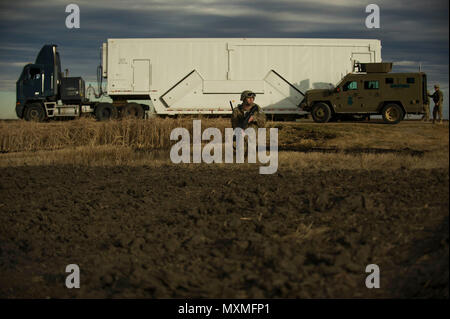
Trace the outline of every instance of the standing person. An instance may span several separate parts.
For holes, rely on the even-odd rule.
[[[254,102],[256,95],[255,93],[249,90],[247,90],[242,92],[240,100],[242,101],[242,104],[239,104],[233,111],[231,119],[231,123],[233,128],[240,127],[244,129],[247,127],[253,127],[256,131],[258,127],[264,127],[265,125],[266,119],[265,115],[259,105],[255,104]],[[255,106],[257,110],[248,118],[247,123],[244,123],[246,116]]]
[[[439,115],[440,124],[442,124],[442,115],[443,105],[442,107],[443,101],[443,94],[441,90],[440,92],[439,85],[440,84],[435,84],[434,87],[435,88],[435,92],[431,95],[428,96],[432,97],[435,104],[434,108],[433,109],[433,124],[435,123],[436,119],[436,115]]]
[[[430,117],[430,108],[429,110],[430,104],[430,95],[428,89],[427,91],[427,95],[426,99],[423,104],[423,108],[424,114],[422,118],[422,121],[428,122]]]

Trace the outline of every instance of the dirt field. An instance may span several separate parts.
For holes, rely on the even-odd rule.
[[[112,138],[96,144],[65,145],[57,135],[58,147],[48,147],[49,141],[37,135],[30,150],[13,137],[14,130],[25,123],[1,123],[3,153],[0,156],[0,297],[14,298],[131,297],[158,298],[176,297],[229,298],[412,298],[449,298],[449,217],[448,124],[438,126],[413,122],[393,126],[362,123],[334,123],[326,126],[309,123],[271,123],[279,126],[281,152],[278,172],[272,175],[259,175],[257,165],[219,164],[176,165],[168,162],[164,148],[158,153],[149,145],[138,145]],[[81,272],[81,289],[65,288],[65,266],[77,263]],[[378,264],[381,274],[381,289],[368,289],[365,284],[367,264]],[[51,135],[46,128],[68,132],[81,123],[49,123],[39,127],[45,136]]]

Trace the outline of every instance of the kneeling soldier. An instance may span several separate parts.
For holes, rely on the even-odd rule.
[[[265,125],[266,119],[265,115],[260,107],[256,104],[254,102],[256,94],[251,91],[247,90],[242,93],[240,99],[243,103],[234,108],[232,113],[231,122],[233,129],[237,127],[241,127],[243,129],[250,127],[254,128],[257,133],[257,127],[264,127]],[[246,120],[248,112],[252,112],[251,116]]]

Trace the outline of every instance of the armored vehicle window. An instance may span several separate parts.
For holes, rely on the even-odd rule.
[[[357,82],[355,81],[350,81],[346,83],[343,87],[343,91],[352,90],[356,90],[358,89],[357,84]]]
[[[364,81],[364,88],[367,89],[379,89],[379,81]]]
[[[415,83],[415,78],[407,78],[407,83],[411,84],[414,83]]]
[[[393,84],[394,83],[394,79],[392,78],[386,78],[385,81],[386,84]]]

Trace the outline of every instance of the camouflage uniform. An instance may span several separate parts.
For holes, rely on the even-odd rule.
[[[257,131],[257,127],[264,127],[265,125],[266,119],[265,115],[262,110],[258,105],[254,103],[249,107],[247,111],[244,108],[244,104],[247,97],[251,97],[255,98],[256,94],[249,90],[247,90],[242,92],[240,100],[244,102],[238,105],[233,111],[231,119],[231,123],[233,128],[239,127],[243,128],[241,123],[242,123],[247,113],[256,105],[257,107],[257,111],[253,113],[253,122],[248,123],[247,127],[252,127]]]
[[[430,95],[428,90],[427,92],[427,96],[425,102],[424,100],[423,109],[424,114],[422,118],[422,121],[429,121],[430,115],[430,108],[429,110],[430,104]]]
[[[431,95],[428,96],[432,97],[435,104],[434,108],[433,109],[433,122],[434,124],[437,116],[438,114],[439,116],[440,123],[442,123],[443,114],[442,116],[443,107],[443,94],[441,90],[440,92],[439,85],[435,85],[435,92]]]
[[[233,111],[231,121],[233,129],[239,126],[242,122],[245,117],[247,113],[252,108],[256,105],[257,107],[257,111],[252,115],[253,117],[253,121],[247,125],[250,127],[254,128],[257,133],[257,128],[266,126],[265,125],[266,119],[265,115],[259,105],[256,104],[250,105],[252,106],[246,111],[245,111],[242,104],[239,104]]]
[[[243,128],[243,121],[248,112],[256,105],[257,109],[252,115],[253,121],[247,124],[247,128],[254,128],[256,135],[257,139],[258,128],[265,127],[266,117],[259,105],[252,103],[248,108],[248,110],[244,110],[244,105],[246,97],[252,96],[255,97],[255,94],[251,91],[244,91],[241,95],[241,100],[243,103],[234,108],[231,118],[232,129],[239,127]],[[244,136],[244,151],[247,156],[248,149],[248,136]],[[233,148],[236,149],[236,141],[234,140],[233,144]]]

